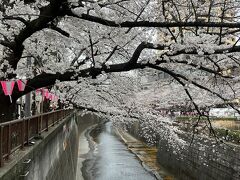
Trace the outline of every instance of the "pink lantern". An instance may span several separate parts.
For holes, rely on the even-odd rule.
[[[7,94],[10,98],[11,104],[12,102],[12,98],[11,97],[12,93],[15,83],[15,81],[1,81],[2,88],[5,95],[7,96]]]
[[[19,91],[24,91],[24,90],[26,86],[27,80],[17,80],[17,83]]]
[[[45,100],[46,94],[48,93],[48,89],[42,88],[41,87],[40,91],[42,94],[43,99]]]
[[[1,81],[1,84],[5,95],[12,95],[12,93],[15,83],[15,81]]]
[[[49,91],[46,91],[45,95],[46,99],[50,99],[51,92],[50,94]]]
[[[48,89],[43,88],[42,90],[42,94],[44,97],[48,96],[48,92],[49,94]]]
[[[50,92],[48,95],[48,99],[51,100],[52,100],[52,96],[53,96]]]
[[[49,99],[50,95],[50,91],[49,93],[48,89],[43,89],[43,97],[44,95],[45,99]]]
[[[42,88],[38,89],[36,89],[36,93],[38,94],[42,93]]]

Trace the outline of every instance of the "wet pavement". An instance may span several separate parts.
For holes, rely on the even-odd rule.
[[[130,152],[125,144],[114,134],[112,130],[111,123],[109,122],[104,124],[102,128],[96,129],[90,133],[85,133],[89,142],[90,151],[85,155],[85,159],[82,165],[82,174],[85,180],[154,180],[156,179],[152,173],[147,171],[133,153]]]
[[[84,180],[83,175],[81,170],[83,166],[83,162],[85,161],[86,157],[86,155],[89,151],[90,150],[89,145],[87,139],[85,135],[87,132],[87,131],[91,129],[90,127],[89,129],[87,129],[80,134],[79,139],[78,157],[77,166],[76,176],[76,180]]]

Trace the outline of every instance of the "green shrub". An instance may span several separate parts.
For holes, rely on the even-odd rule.
[[[225,139],[226,141],[230,141],[236,143],[240,143],[240,131],[238,130],[221,129],[220,129],[215,129],[215,131],[218,137]]]
[[[199,117],[197,116],[180,116],[176,117],[176,120],[181,121],[188,121],[192,120],[193,121],[197,121]],[[230,121],[234,121],[238,119],[235,117],[210,117],[210,120],[221,120]],[[206,117],[201,117],[202,120],[207,119]]]

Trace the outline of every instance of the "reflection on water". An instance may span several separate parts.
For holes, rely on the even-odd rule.
[[[112,132],[111,123],[109,122],[104,125],[104,127],[100,133],[96,138],[98,143],[94,156],[91,157],[92,166],[87,173],[92,173],[87,179],[98,180],[154,180],[155,178],[154,176],[144,169],[140,163],[136,158],[134,154],[130,153],[127,148]]]

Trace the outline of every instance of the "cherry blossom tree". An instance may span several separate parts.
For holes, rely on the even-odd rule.
[[[196,93],[202,93],[210,93],[215,98],[219,98],[223,103],[238,97],[238,75],[225,72],[238,70],[239,63],[239,57],[238,35],[239,29],[238,16],[239,2],[235,0],[215,1],[181,0],[176,2],[163,0],[144,0],[134,1],[126,0],[96,1],[74,0],[1,0],[0,13],[0,27],[1,69],[0,76],[2,80],[9,80],[25,76],[29,80],[28,85],[24,92],[19,92],[15,88],[12,96],[13,102],[9,103],[9,98],[4,96],[2,91],[0,95],[0,106],[1,122],[11,119],[14,111],[15,103],[18,98],[37,88],[53,86],[56,82],[60,92],[71,93],[70,99],[73,104],[98,110],[102,100],[107,99],[109,104],[105,106],[119,112],[112,106],[115,102],[117,107],[122,106],[121,111],[130,111],[123,105],[124,99],[129,99],[137,90],[141,90],[141,83],[137,83],[138,77],[150,76],[154,78],[159,71],[169,75],[170,79],[164,80],[180,85],[179,91],[183,91],[189,99],[199,113],[198,101],[194,99],[194,87]],[[114,80],[117,82],[121,75],[130,71],[133,75],[125,74],[125,78],[131,79],[132,83],[122,82],[112,88],[108,88]],[[91,92],[95,92],[99,96],[103,96],[97,101],[91,100]],[[27,61],[31,57],[31,66],[27,66]],[[76,97],[86,95],[85,99]],[[60,82],[67,82],[62,86]],[[110,85],[103,85],[107,81]],[[69,89],[64,88],[65,84]],[[133,78],[128,76],[137,76]]]

